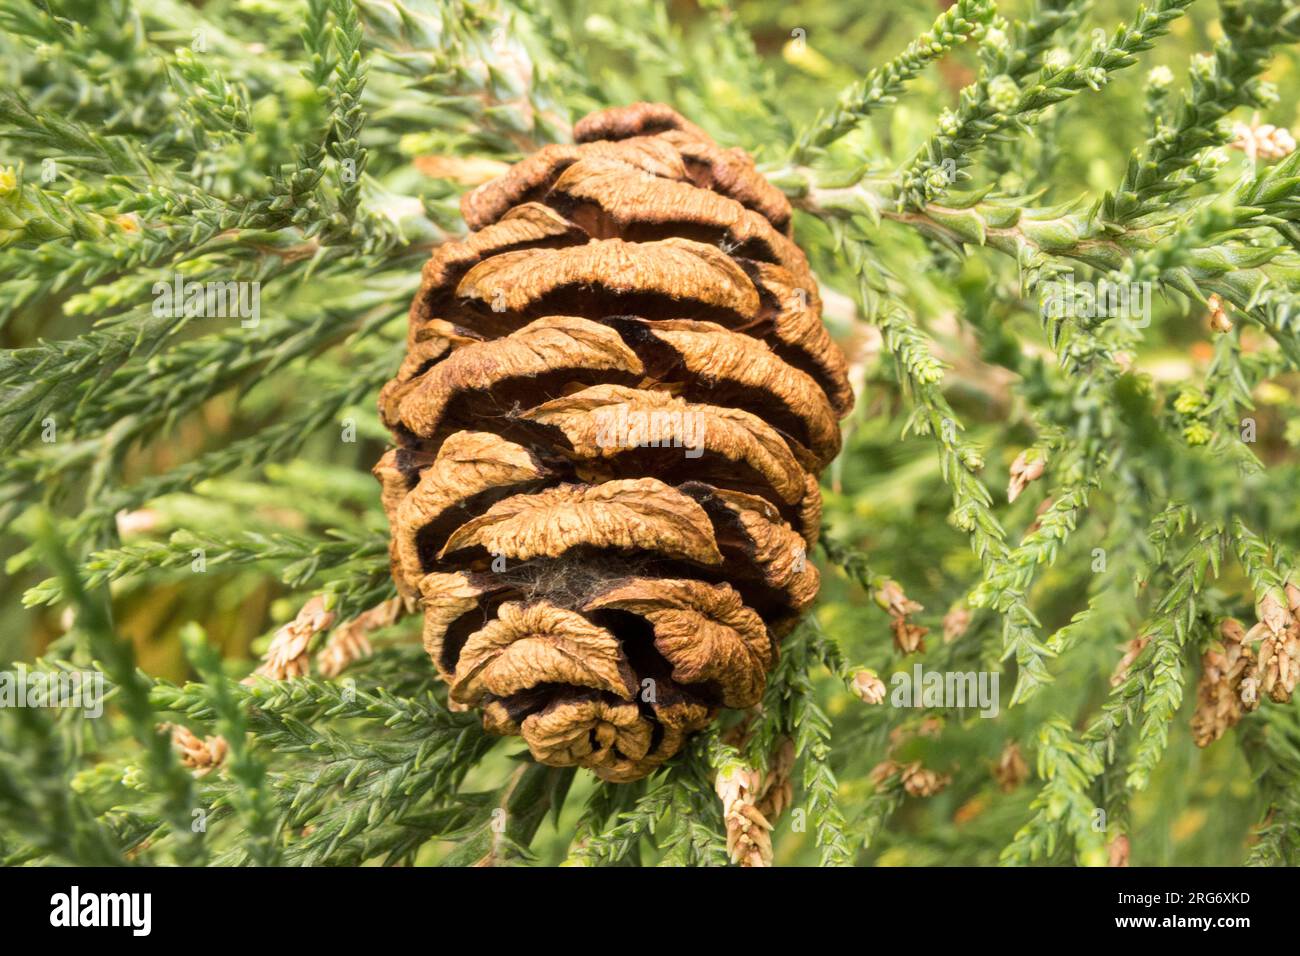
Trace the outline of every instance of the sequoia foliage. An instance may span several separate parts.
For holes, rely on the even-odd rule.
[[[1052,0],[909,5],[527,0],[0,0],[0,515],[6,550],[0,706],[0,862],[165,864],[1059,864],[1300,863],[1300,572],[1295,571],[1300,430],[1300,157],[1294,141],[1300,8],[1293,0]],[[565,630],[583,650],[529,685],[450,669],[420,641],[430,571],[463,576],[458,600],[502,615],[494,640]],[[768,355],[801,369],[803,393],[740,386],[711,410],[698,458],[681,426],[651,436],[656,454],[604,455],[592,410],[686,412],[730,373],[761,375]],[[589,545],[616,546],[619,587],[518,538],[523,508],[573,509],[614,483],[622,524]],[[647,674],[608,653],[610,636],[661,643],[660,686],[704,685],[660,708],[629,704]],[[462,496],[489,458],[514,497],[475,497],[449,524],[428,473],[435,453]],[[643,246],[636,288],[600,289],[620,241]],[[16,705],[22,697],[101,687],[106,709]],[[672,525],[673,575],[650,562],[655,520]],[[655,371],[666,349],[705,370],[685,385]],[[621,742],[569,731],[619,713]],[[487,379],[533,363],[534,393]],[[563,727],[525,729],[545,707]],[[533,455],[539,433],[569,455]]]

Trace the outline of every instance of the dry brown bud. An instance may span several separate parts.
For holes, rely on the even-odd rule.
[[[1227,314],[1224,304],[1217,294],[1212,294],[1207,300],[1207,307],[1209,315],[1209,325],[1214,332],[1224,333],[1231,331],[1234,326]]]
[[[160,724],[158,729],[163,732],[170,732],[172,746],[180,758],[182,765],[193,772],[195,777],[203,777],[221,765],[228,751],[228,744],[222,736],[212,736],[201,739],[185,726],[177,724]]]
[[[1243,643],[1246,638],[1246,632],[1241,622],[1234,618],[1225,618],[1220,625],[1220,634],[1223,640],[1239,643]]]
[[[770,867],[772,860],[771,825],[756,805],[761,782],[759,773],[751,768],[735,766],[726,771],[718,773],[715,783],[715,789],[723,805],[723,814],[727,832],[727,848],[732,861],[746,867]]]
[[[1018,788],[1028,777],[1029,771],[1028,765],[1024,758],[1018,743],[1014,741],[1009,741],[1004,748],[994,768],[993,775],[1003,792],[1011,792]]]
[[[852,691],[864,702],[871,705],[880,705],[884,700],[887,693],[886,686],[873,669],[862,669],[855,673],[852,680]]]
[[[332,625],[335,618],[334,612],[325,608],[324,597],[317,595],[305,603],[294,619],[277,630],[266,653],[263,664],[255,671],[255,675],[275,680],[281,680],[306,675],[309,669],[308,647],[312,638]]]
[[[793,783],[792,776],[795,764],[795,749],[793,740],[789,738],[780,738],[769,760],[769,767],[763,783],[764,791],[756,805],[766,820],[775,822],[793,801]]]
[[[923,626],[913,624],[903,617],[896,617],[891,620],[891,631],[893,635],[896,649],[903,655],[925,650],[924,639],[929,629]]]
[[[903,766],[893,759],[886,759],[875,766],[868,774],[868,778],[875,788],[879,789],[892,777],[899,775]]]
[[[950,610],[943,620],[943,639],[945,644],[950,644],[964,635],[969,627],[972,616],[970,610],[964,606],[957,606]]]
[[[1254,699],[1255,689],[1253,682],[1248,689],[1244,681],[1250,679],[1254,662],[1251,648],[1245,642],[1245,635],[1239,622],[1226,618],[1220,627],[1221,643],[1209,647],[1202,658],[1202,671],[1197,688],[1197,708],[1191,720],[1192,732],[1196,745],[1203,748],[1218,739],[1241,719],[1248,705],[1242,697],[1246,693]]]
[[[1260,622],[1264,624],[1273,635],[1279,635],[1285,632],[1292,624],[1292,617],[1287,606],[1280,601],[1274,593],[1266,593],[1257,606],[1257,614]]]
[[[1290,606],[1297,597],[1294,586],[1288,584],[1285,593],[1285,604],[1272,593],[1267,593],[1257,604],[1258,621],[1243,638],[1245,645],[1258,644],[1258,649],[1241,679],[1239,697],[1245,710],[1253,710],[1258,706],[1261,694],[1278,703],[1290,702],[1300,675],[1300,620],[1293,614]]]
[[[316,658],[318,670],[324,678],[331,679],[338,676],[351,664],[368,657],[373,653],[368,637],[370,633],[395,623],[406,610],[402,597],[396,597],[379,604],[335,629]]]
[[[951,781],[951,777],[923,767],[921,762],[917,761],[902,767],[901,778],[904,789],[911,797],[931,797],[942,791]]]
[[[1232,133],[1234,138],[1230,146],[1245,153],[1253,161],[1283,158],[1295,150],[1296,142],[1289,130],[1268,124],[1261,124],[1257,113],[1250,123],[1238,122],[1233,125]]]
[[[1008,502],[1014,502],[1027,486],[1031,482],[1038,479],[1044,472],[1047,460],[1041,451],[1026,450],[1020,453],[1012,464],[1009,471],[1010,477],[1007,493]]]
[[[771,840],[772,826],[755,805],[739,804],[733,810],[724,815],[727,831],[727,848],[732,861],[743,867],[768,867],[772,865],[773,850]]]
[[[891,579],[887,579],[875,590],[874,599],[879,606],[894,617],[904,617],[924,610],[923,606],[907,597],[901,585]]]
[[[1271,635],[1261,643],[1253,676],[1258,676],[1260,690],[1276,703],[1289,703],[1300,675],[1300,640],[1295,629],[1279,635]]]

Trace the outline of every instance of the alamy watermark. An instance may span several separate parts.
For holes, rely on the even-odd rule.
[[[978,708],[980,717],[995,717],[999,712],[1000,673],[996,672],[925,671],[918,662],[911,672],[900,671],[889,677],[892,688],[889,699],[891,706],[923,708]]]
[[[598,410],[595,414],[597,429],[595,441],[599,448],[682,448],[687,459],[696,459],[703,455],[705,444],[706,416],[688,409],[667,409],[635,410],[621,404],[613,409]]]
[[[50,899],[51,910],[49,920],[51,926],[57,928],[100,927],[116,927],[129,928],[136,937],[149,936],[151,931],[152,895],[148,892],[131,892],[107,893],[83,892],[78,885],[72,885],[68,892],[54,894]]]
[[[1043,283],[1041,295],[1042,317],[1056,319],[1121,318],[1131,320],[1136,328],[1144,328],[1150,325],[1153,288],[1150,282],[1119,283],[1103,279],[1096,281],[1076,280],[1072,274],[1066,274],[1063,278]]]
[[[83,709],[87,718],[97,718],[103,714],[104,690],[104,678],[102,673],[95,671],[5,671],[0,673],[0,708],[33,707],[66,708]]]
[[[260,322],[260,281],[205,281],[187,280],[177,273],[171,282],[163,281],[155,282],[151,290],[154,296],[152,315],[161,318],[240,318],[241,327],[254,329]]]

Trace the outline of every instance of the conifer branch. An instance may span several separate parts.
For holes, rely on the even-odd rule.
[[[372,570],[386,567],[387,553],[383,540],[375,537],[360,538],[335,530],[328,539],[280,533],[266,534],[250,531],[231,539],[217,534],[181,530],[174,533],[165,541],[150,541],[94,552],[81,568],[86,587],[97,589],[113,581],[158,570],[188,568],[194,563],[196,550],[203,552],[206,568],[215,569],[225,566],[268,562],[281,568],[281,580],[291,588],[301,588],[325,573],[356,563],[365,563]],[[49,578],[23,595],[26,606],[57,604],[65,598],[59,579]]]
[[[1044,784],[1031,805],[1036,815],[1016,833],[1014,840],[1002,851],[1000,862],[1004,865],[1024,865],[1053,858],[1057,854],[1059,834],[1062,830],[1074,841],[1076,859],[1083,865],[1104,865],[1103,829],[1096,826],[1096,808],[1088,792],[1092,783],[1104,767],[1096,753],[1076,741],[1068,723],[1058,716],[1045,722],[1038,732],[1037,774]]]
[[[911,42],[901,54],[867,73],[863,78],[841,92],[833,109],[818,118],[802,132],[791,151],[790,162],[800,164],[808,163],[814,154],[845,135],[876,110],[896,102],[908,83],[932,63],[948,53],[952,48],[985,29],[994,15],[995,5],[988,0],[959,0],[938,16],[931,28]]]
[[[1176,125],[1171,129],[1161,128],[1149,142],[1144,156],[1132,155],[1120,187],[1104,201],[1104,215],[1109,222],[1125,223],[1159,209],[1155,199],[1167,204],[1203,178],[1191,168],[1205,149],[1227,142],[1217,122],[1239,105],[1267,106],[1268,94],[1258,80],[1278,44],[1300,41],[1300,12],[1284,0],[1226,0],[1220,4],[1226,36],[1216,46],[1212,56],[1197,56],[1191,67],[1192,91],[1180,111]]]
[[[617,864],[629,856],[643,837],[654,834],[658,823],[674,804],[675,788],[669,776],[664,776],[654,781],[631,809],[621,812],[615,817],[614,824],[604,831],[581,842],[571,851],[568,862],[575,865],[607,866]]]

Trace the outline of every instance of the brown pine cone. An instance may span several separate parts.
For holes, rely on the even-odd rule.
[[[391,528],[394,575],[401,593],[424,607],[424,642],[456,705],[480,707],[489,731],[522,735],[537,761],[584,766],[610,781],[637,780],[665,762],[722,707],[747,708],[759,702],[780,641],[818,592],[818,574],[806,555],[818,532],[821,505],[816,476],[841,447],[838,420],[853,403],[844,360],[821,323],[819,295],[805,257],[789,237],[790,205],[740,151],[722,149],[665,105],[641,104],[594,113],[575,126],[576,145],[549,145],[461,199],[470,235],[435,250],[411,307],[407,359],[380,395],[380,411],[397,444],[375,466]]]

